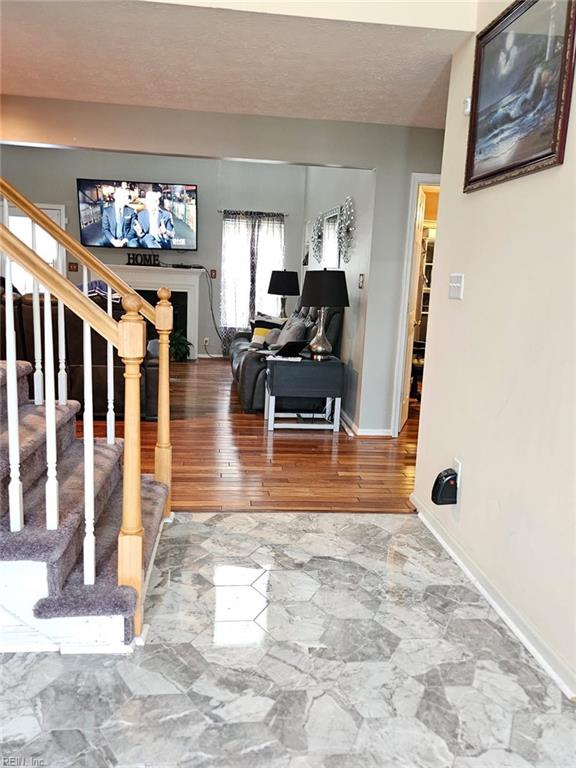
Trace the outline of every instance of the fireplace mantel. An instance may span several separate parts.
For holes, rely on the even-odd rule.
[[[193,346],[190,352],[190,359],[196,359],[199,351],[198,342],[198,325],[199,287],[202,270],[198,269],[185,269],[174,267],[150,267],[109,264],[108,266],[137,292],[141,290],[157,290],[161,287],[166,287],[175,292],[187,292],[187,337]]]

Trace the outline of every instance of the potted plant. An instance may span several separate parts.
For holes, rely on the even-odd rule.
[[[170,335],[170,351],[171,359],[176,362],[188,361],[189,352],[192,345],[186,337],[182,329],[174,329]]]

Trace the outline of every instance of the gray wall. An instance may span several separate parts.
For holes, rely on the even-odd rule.
[[[339,265],[346,273],[350,305],[345,311],[341,350],[341,356],[346,364],[346,391],[342,408],[353,423],[359,425],[361,409],[361,388],[365,335],[365,326],[368,294],[366,288],[359,289],[359,274],[365,274],[365,285],[368,284],[372,246],[374,209],[375,171],[326,168],[308,168],[306,176],[306,201],[304,219],[312,222],[323,212],[342,204],[346,196],[350,195],[353,199],[356,213],[356,227],[350,261]],[[322,264],[311,258],[310,268],[321,268]]]
[[[399,327],[400,299],[411,172],[440,173],[443,132],[437,130],[343,122],[207,113],[8,96],[2,99],[2,141],[57,145],[188,156],[254,159],[376,170],[375,209],[370,277],[366,288],[368,295],[365,357],[360,428],[381,431],[391,429],[394,372]],[[179,169],[184,160],[174,160]]]
[[[79,231],[76,178],[124,178],[136,180],[179,181],[198,184],[198,252],[162,252],[162,261],[170,263],[199,263],[218,270],[218,278],[214,281],[215,311],[218,321],[221,259],[221,216],[217,210],[223,208],[287,212],[285,239],[287,268],[300,269],[305,185],[305,168],[300,166],[241,162],[92,151],[29,148],[4,146],[1,153],[1,173],[34,202],[65,204],[68,221],[67,229],[78,239]],[[200,354],[204,352],[202,341],[206,335],[210,338],[209,352],[219,354],[221,350],[210,316],[206,282],[201,282],[198,335]],[[125,263],[125,251],[99,248],[92,252],[106,263]],[[80,281],[80,273],[68,273],[71,279]]]

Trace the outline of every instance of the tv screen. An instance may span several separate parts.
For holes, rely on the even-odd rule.
[[[101,180],[77,179],[81,244],[89,247],[189,250],[197,250],[197,185],[138,182],[121,180]]]

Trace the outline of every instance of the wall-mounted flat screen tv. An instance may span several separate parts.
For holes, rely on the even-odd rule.
[[[157,183],[120,180],[101,180],[77,179],[81,244],[89,247],[189,250],[197,251],[197,186],[191,184]]]

